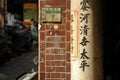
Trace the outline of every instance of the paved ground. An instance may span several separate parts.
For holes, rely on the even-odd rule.
[[[32,50],[29,52],[22,53],[22,55],[20,56],[18,56],[12,59],[4,65],[5,66],[0,67],[0,73],[4,74],[8,76],[8,80],[16,80],[16,77],[21,74],[25,72],[27,72],[31,71],[31,69],[35,66],[32,61],[32,59],[33,59],[36,54],[37,56],[38,51],[37,48],[38,50],[37,46],[33,46]]]

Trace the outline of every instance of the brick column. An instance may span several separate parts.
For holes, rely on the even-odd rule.
[[[70,0],[40,0],[40,15],[42,11],[43,6],[44,7],[48,7],[49,6],[55,8],[57,7],[62,9],[62,22],[60,23],[51,23],[53,22],[47,23],[43,23],[41,19],[40,22],[41,26],[40,33],[40,40],[39,42],[40,46],[39,55],[40,59],[39,64],[40,64],[39,68],[40,72],[39,77],[40,75],[40,80],[69,80],[71,79],[70,70]]]

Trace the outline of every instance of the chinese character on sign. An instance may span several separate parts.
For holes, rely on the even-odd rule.
[[[81,33],[79,34],[83,35],[81,34],[86,35],[88,34],[88,29],[89,31],[88,25],[81,26],[81,30],[80,28]]]
[[[80,20],[81,22],[85,21],[85,23],[88,23],[88,17],[90,14],[89,13],[85,14],[81,13]]]
[[[80,4],[81,6],[81,10],[86,11],[88,11],[89,7],[89,1],[87,0],[83,0],[83,2],[82,0]]]
[[[80,33],[78,34],[82,35],[82,37],[79,44],[83,46],[81,47],[85,46],[87,46],[87,45],[90,41],[86,38],[88,38],[88,31],[90,28],[89,27],[89,23],[88,25],[89,21],[89,15],[90,17],[89,11],[90,7],[89,4],[89,0],[81,0],[80,5],[80,11],[81,11],[79,19],[80,19],[80,24],[81,22],[80,27]],[[88,59],[90,59],[88,55],[87,56],[88,52],[88,50],[87,52],[85,47],[84,47],[82,51],[81,53],[80,51],[80,60],[82,60],[80,65],[79,68],[81,68],[83,71],[84,72],[86,67],[90,67],[89,66],[87,62]]]
[[[82,68],[83,72],[85,71],[85,67],[89,67],[89,66],[86,61],[85,59],[83,62],[82,60],[81,66],[78,68]]]
[[[90,43],[89,42],[86,37],[83,37],[82,42],[80,43],[82,46],[86,46],[88,44],[86,43]]]
[[[84,48],[83,51],[80,55],[81,55],[81,58],[79,59],[88,59],[90,58],[86,55],[87,53]]]

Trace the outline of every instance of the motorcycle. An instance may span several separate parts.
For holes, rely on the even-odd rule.
[[[5,26],[5,33],[7,37],[7,40],[9,45],[14,51],[18,52],[22,52],[28,50],[26,51],[31,50],[32,45],[33,41],[31,32],[29,27],[26,27],[26,25],[21,23],[20,21],[17,22],[16,20],[16,24],[14,26],[8,25]]]
[[[8,61],[10,59],[7,51],[9,51],[7,49],[7,45],[5,39],[3,35],[0,35],[0,66],[4,65],[6,61]]]
[[[38,56],[35,56],[33,60],[34,65],[36,65],[36,67],[34,67],[30,72],[26,72],[20,75],[15,79],[17,80],[38,80],[38,70],[35,71],[35,68],[37,67],[38,63]]]

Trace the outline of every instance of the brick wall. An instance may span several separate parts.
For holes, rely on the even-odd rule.
[[[40,9],[41,11],[39,12],[42,12],[42,8],[47,6],[56,7],[54,8],[58,7],[62,9],[62,22],[60,23],[42,23],[42,19],[40,23],[41,23],[40,38],[40,67],[39,65],[40,72],[39,77],[40,75],[40,80],[70,80],[71,77],[70,72],[70,0],[40,0]],[[58,28],[56,29],[55,30],[54,25],[58,25]]]

